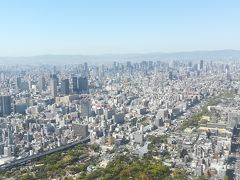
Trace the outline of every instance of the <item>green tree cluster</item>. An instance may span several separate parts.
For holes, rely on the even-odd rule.
[[[156,179],[168,180],[171,173],[170,169],[164,165],[163,165],[161,161],[150,158],[139,159],[135,157],[136,158],[132,158],[125,156],[120,156],[115,159],[115,161],[109,163],[106,168],[99,168],[96,170],[90,173],[85,176],[83,176],[79,179],[100,179],[104,180],[121,179]]]

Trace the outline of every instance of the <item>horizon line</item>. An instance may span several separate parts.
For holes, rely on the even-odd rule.
[[[110,56],[119,55],[117,56],[126,55],[141,55],[156,54],[160,54],[165,55],[170,54],[187,53],[207,52],[225,51],[240,51],[240,49],[218,49],[214,50],[192,50],[186,51],[188,50],[181,51],[163,52],[139,52],[133,53],[135,52],[129,53],[108,53],[90,54],[74,54],[76,53],[68,54],[60,54],[50,53],[35,55],[25,55],[7,56],[1,56],[0,54],[0,58],[28,58],[33,57],[50,56]]]

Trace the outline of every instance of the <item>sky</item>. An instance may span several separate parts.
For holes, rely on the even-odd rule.
[[[240,0],[0,0],[0,56],[31,56],[49,54],[81,54],[85,55],[108,54],[142,53],[161,52],[173,52],[203,50],[210,50],[233,49],[240,50]]]

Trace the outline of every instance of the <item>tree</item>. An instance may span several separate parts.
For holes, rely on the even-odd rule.
[[[186,179],[187,175],[185,170],[181,169],[176,169],[173,173],[173,179],[176,180],[181,180]]]
[[[73,180],[73,178],[71,177],[65,177],[64,180]]]
[[[228,176],[224,176],[224,180],[228,180],[229,179]]]
[[[33,175],[29,173],[26,173],[22,175],[18,178],[21,180],[33,180],[34,178],[34,176]]]
[[[193,180],[208,180],[208,178],[203,175],[204,176],[199,176],[195,179]]]
[[[97,144],[93,144],[89,147],[95,152],[99,152],[100,150],[100,146]]]

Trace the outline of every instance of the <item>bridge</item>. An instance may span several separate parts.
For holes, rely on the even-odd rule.
[[[90,136],[87,137],[80,140],[75,141],[66,145],[55,148],[48,151],[43,152],[38,154],[34,154],[34,155],[19,159],[13,161],[9,163],[7,163],[0,165],[0,172],[1,172],[6,169],[18,166],[19,165],[27,164],[27,163],[31,162],[31,161],[47,155],[50,154],[67,149],[71,147],[73,147],[79,144],[81,144],[89,141],[90,140]]]

